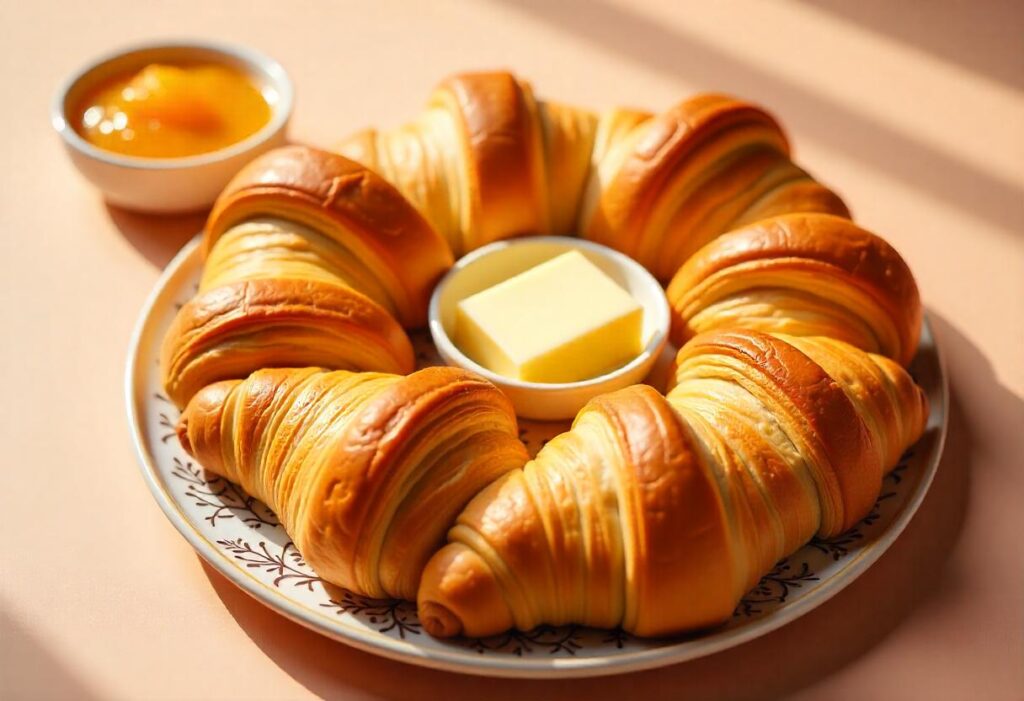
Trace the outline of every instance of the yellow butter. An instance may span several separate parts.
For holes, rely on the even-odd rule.
[[[503,376],[532,382],[553,383],[578,381],[598,376],[625,364],[642,352],[643,309],[636,300],[577,250],[560,255],[458,303],[454,342],[463,352],[477,363]]]

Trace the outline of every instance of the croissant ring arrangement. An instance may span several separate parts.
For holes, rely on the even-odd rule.
[[[204,232],[205,268],[196,296],[181,309],[164,339],[161,361],[164,386],[182,412],[178,433],[183,447],[208,469],[237,483],[273,509],[309,564],[326,580],[366,596],[417,599],[424,628],[434,636],[479,635],[572,622],[654,636],[713,626],[729,618],[738,600],[778,561],[816,535],[837,535],[865,516],[877,497],[882,477],[925,429],[928,404],[904,368],[916,352],[923,315],[911,270],[889,244],[853,224],[841,199],[792,162],[786,138],[772,116],[752,105],[721,95],[696,95],[658,116],[622,108],[598,114],[536,98],[528,84],[505,72],[454,76],[440,85],[417,120],[390,131],[366,130],[343,141],[334,153],[296,145],[265,154],[240,172],[217,201]],[[529,461],[510,403],[494,386],[466,371],[436,367],[416,372],[406,329],[423,325],[430,291],[458,255],[495,240],[533,234],[577,234],[630,254],[666,284],[678,354],[667,395],[643,385],[596,397],[572,424]]]

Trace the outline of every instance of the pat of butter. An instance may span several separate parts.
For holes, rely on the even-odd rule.
[[[458,303],[454,340],[457,346],[475,362],[503,376],[525,381],[547,383],[572,382],[592,378],[620,367],[641,353],[643,346],[642,330],[643,308],[635,299],[577,250],[560,255]]]

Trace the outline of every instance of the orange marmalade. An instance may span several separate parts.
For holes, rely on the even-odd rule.
[[[256,132],[270,120],[271,109],[259,90],[243,72],[221,65],[201,65],[179,66],[150,64],[137,73],[117,77],[100,85],[85,97],[77,114],[77,130],[82,137],[99,148],[131,156],[165,158],[183,157],[215,151],[241,141]]]

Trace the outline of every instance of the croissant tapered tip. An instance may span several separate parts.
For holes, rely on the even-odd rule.
[[[214,383],[203,388],[193,396],[182,413],[175,427],[175,432],[182,447],[188,455],[200,462],[205,467],[221,474],[223,467],[223,457],[221,447],[221,424],[225,407],[231,392],[241,381],[229,380]]]
[[[193,447],[190,440],[188,431],[189,415],[187,412],[182,414],[175,428],[178,439],[183,449],[191,456],[195,457]]]
[[[419,604],[418,609],[419,618],[426,632],[435,637],[442,638],[453,637],[463,633],[463,621],[447,607],[437,602],[431,601],[424,601]]]

